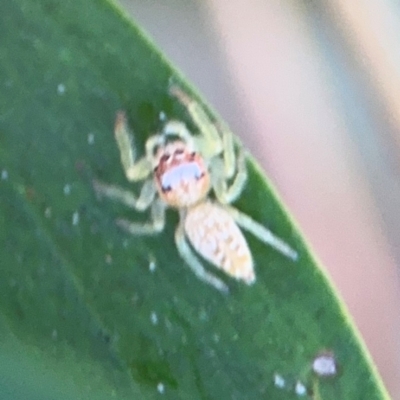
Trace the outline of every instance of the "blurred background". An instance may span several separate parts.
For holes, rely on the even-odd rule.
[[[393,0],[319,0],[168,0],[118,0],[128,13],[145,29],[159,47],[199,90],[252,152],[274,184],[344,299],[393,398],[400,399],[400,300],[399,279],[400,237],[400,3]]]

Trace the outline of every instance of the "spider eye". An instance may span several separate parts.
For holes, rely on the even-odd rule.
[[[160,159],[160,162],[167,162],[169,160],[170,156],[170,154],[166,154],[168,153],[165,154],[164,153]]]
[[[184,152],[184,150],[180,148],[181,149],[177,149],[175,152],[176,155],[183,154]]]
[[[163,193],[168,192],[172,190],[171,186],[162,186],[162,191],[165,192]]]

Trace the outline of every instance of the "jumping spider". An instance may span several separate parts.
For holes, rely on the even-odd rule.
[[[180,221],[175,233],[175,243],[182,258],[199,278],[221,291],[228,291],[227,285],[206,270],[189,245],[187,239],[195,250],[204,258],[231,276],[248,284],[252,284],[255,280],[252,256],[246,241],[238,225],[249,231],[263,242],[270,245],[287,257],[296,260],[297,252],[259,223],[229,205],[239,197],[243,190],[247,180],[246,161],[243,149],[239,147],[236,152],[232,134],[226,126],[214,124],[207,115],[202,107],[179,88],[174,86],[169,90],[186,108],[192,119],[199,129],[200,135],[191,135],[184,123],[175,120],[167,121],[160,134],[150,137],[146,143],[146,156],[136,160],[136,152],[124,112],[117,113],[115,125],[115,136],[120,152],[122,165],[128,180],[133,182],[144,181],[139,197],[124,189],[95,180],[93,183],[96,193],[118,201],[139,211],[151,210],[151,221],[143,224],[121,219],[116,220],[117,225],[129,233],[137,235],[147,235],[159,233],[164,229],[166,207],[172,207],[179,211]],[[208,198],[212,189],[215,195],[215,201]]]

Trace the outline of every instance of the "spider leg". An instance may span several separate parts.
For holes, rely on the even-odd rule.
[[[231,132],[226,123],[220,121],[216,123],[216,125],[218,130],[222,138],[223,146],[223,153],[224,167],[225,179],[231,179],[234,175],[236,171],[239,167],[238,162],[235,157],[235,153],[233,133]]]
[[[177,86],[170,87],[170,93],[178,99],[187,109],[193,120],[199,128],[202,135],[200,138],[195,138],[199,149],[206,159],[210,159],[213,181],[213,186],[218,200],[223,203],[230,203],[237,199],[241,193],[247,180],[247,172],[244,152],[241,148],[236,158],[233,135],[227,125],[221,122],[216,124],[209,118],[204,110],[199,103],[194,100]],[[183,124],[182,133],[182,137],[190,137],[190,134]],[[227,180],[234,178],[232,184],[228,187]],[[179,125],[179,122],[171,121],[171,124]],[[214,157],[219,155],[223,157]]]
[[[152,180],[147,180],[143,185],[138,198],[134,194],[129,191],[114,185],[107,184],[97,180],[93,180],[92,184],[95,191],[98,196],[104,196],[113,200],[118,201],[126,205],[139,211],[143,211],[147,209],[153,201],[155,197],[156,193],[156,188]]]
[[[226,171],[224,168],[224,161],[219,158],[213,159],[211,163],[211,173],[213,189],[219,202],[225,204],[229,204],[235,201],[240,196],[247,181],[247,170],[244,149],[239,149],[236,161],[236,174],[230,186],[228,186],[227,181]]]
[[[166,123],[166,124],[163,129],[163,133],[165,136],[176,135],[183,139],[185,142],[189,147],[194,149],[194,139],[183,122],[176,120],[171,120]]]
[[[205,158],[210,158],[219,154],[223,151],[223,142],[216,126],[207,115],[202,106],[177,86],[174,85],[170,87],[170,94],[177,98],[180,103],[186,108],[193,121],[200,130],[201,136],[198,140],[198,146]]]
[[[152,171],[152,167],[150,162],[145,156],[138,161],[135,160],[136,156],[135,147],[133,143],[133,139],[129,130],[125,113],[121,111],[117,113],[114,130],[115,136],[120,152],[121,162],[126,176],[129,181],[135,181],[142,180],[148,177]]]
[[[165,211],[166,207],[164,201],[163,203],[159,198],[152,203],[151,210],[151,219],[149,222],[143,223],[132,222],[126,219],[121,218],[116,220],[116,224],[121,228],[127,232],[134,235],[151,235],[156,234],[160,232],[164,229],[165,223]]]
[[[224,207],[231,215],[237,223],[237,224],[245,229],[251,233],[255,236],[261,241],[271,246],[284,255],[294,261],[298,260],[298,253],[294,250],[285,242],[265,227],[252,219],[252,218],[232,207],[225,205]]]
[[[180,223],[175,233],[175,240],[177,248],[181,257],[187,264],[199,279],[209,284],[221,292],[228,293],[228,288],[226,284],[216,277],[210,273],[206,271],[204,267],[194,253],[190,247],[186,239],[182,223]]]

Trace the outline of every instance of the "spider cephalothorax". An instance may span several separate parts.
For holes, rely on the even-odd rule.
[[[175,242],[180,255],[199,278],[222,291],[229,290],[224,282],[206,270],[189,245],[188,240],[196,251],[204,258],[231,276],[248,284],[252,284],[256,280],[251,252],[239,227],[240,226],[252,233],[263,242],[270,245],[290,259],[297,259],[297,253],[265,227],[229,205],[239,197],[247,181],[246,163],[243,147],[235,146],[232,134],[226,126],[213,123],[200,105],[179,88],[174,86],[169,90],[187,109],[199,131],[199,135],[192,135],[181,121],[167,121],[160,134],[150,137],[146,142],[146,155],[137,161],[136,153],[124,113],[118,112],[115,127],[115,134],[121,155],[121,161],[128,181],[144,181],[139,197],[135,196],[130,192],[116,186],[94,181],[94,187],[97,193],[122,202],[141,212],[151,207],[151,221],[143,224],[133,222],[123,219],[118,219],[117,224],[129,233],[138,235],[158,233],[163,230],[165,223],[165,211],[168,206],[179,210],[180,221],[175,234]],[[210,191],[214,191],[215,201],[209,198]]]
[[[169,205],[176,208],[189,207],[200,201],[207,196],[211,186],[209,172],[202,156],[189,147],[182,141],[175,141],[159,148],[155,157],[158,163],[154,170],[154,177],[160,197]]]

